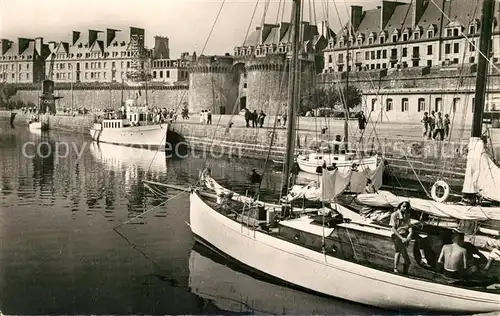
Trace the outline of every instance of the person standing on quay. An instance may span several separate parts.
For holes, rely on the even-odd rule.
[[[444,123],[443,121],[444,127],[444,136],[446,139],[450,139],[448,138],[452,136],[450,135],[449,134],[450,130],[450,126],[451,122],[450,123],[449,115],[447,114],[445,114],[444,119]]]
[[[358,115],[358,126],[361,134],[363,134],[364,131],[366,126],[367,120],[365,116],[363,111],[360,111]]]
[[[424,137],[428,136],[429,130],[429,119],[428,112],[424,112],[424,115],[422,119],[421,118],[421,122],[423,125],[423,137],[426,138]]]
[[[244,115],[246,123],[246,127],[250,127],[249,123],[252,117],[252,113],[250,112],[248,108],[245,108],[245,113]]]
[[[437,116],[435,123],[435,129],[433,137],[433,139],[438,139],[436,138],[439,134],[439,140],[441,140],[441,142],[444,138],[444,126],[442,117],[440,111],[439,113],[438,111]]]
[[[207,112],[207,125],[211,125],[212,123],[212,113],[210,109]]]
[[[258,126],[257,122],[258,116],[258,114],[256,110],[254,110],[254,112],[252,114],[252,127],[254,127],[254,128]]]
[[[431,116],[429,118],[429,126],[428,139],[431,139],[433,136],[435,128],[436,119],[435,112],[433,111],[431,111]]]
[[[264,122],[266,115],[263,111],[262,109],[261,111],[258,118],[259,124],[260,127],[262,128],[264,124]]]

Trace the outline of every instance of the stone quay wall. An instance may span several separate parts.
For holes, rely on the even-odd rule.
[[[52,115],[48,116],[48,122],[50,130],[57,130],[75,133],[89,134],[89,130],[92,126],[94,121],[94,114],[89,114],[87,115],[77,115],[73,116],[67,115]],[[27,126],[30,114],[24,114],[16,110],[17,114],[14,121],[15,125],[23,126]],[[0,111],[0,117],[6,118],[10,118],[10,111]],[[45,116],[42,117],[45,119]]]

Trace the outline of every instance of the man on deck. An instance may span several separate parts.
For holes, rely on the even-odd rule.
[[[453,244],[448,244],[443,246],[437,263],[443,264],[444,268],[444,274],[449,277],[456,279],[461,279],[465,270],[467,269],[467,253],[466,249],[462,246],[464,239],[464,234],[458,231],[459,230],[454,230],[453,237]]]
[[[399,267],[400,256],[403,255],[404,263],[403,273],[407,275],[410,263],[409,256],[407,252],[407,248],[408,244],[411,239],[412,235],[412,229],[410,225],[410,203],[406,201],[401,203],[396,211],[391,214],[390,221],[390,225],[392,229],[392,235],[391,237],[394,243],[395,248],[394,263],[394,272],[399,274],[398,265]]]

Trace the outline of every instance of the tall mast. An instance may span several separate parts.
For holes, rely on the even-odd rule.
[[[475,97],[471,136],[480,138],[482,135],[482,129],[486,87],[486,82],[488,67],[488,59],[490,55],[491,47],[492,26],[494,6],[495,6],[494,0],[483,0],[482,16],[479,49],[479,57],[477,69]]]
[[[347,35],[346,56],[346,80],[344,98],[344,106],[345,112],[344,110],[345,115],[344,126],[344,147],[347,154],[348,148],[348,130],[349,110],[348,99],[349,77],[349,48],[350,32],[350,28],[348,28],[347,31]]]
[[[290,173],[294,158],[295,137],[296,133],[295,129],[296,125],[296,109],[298,106],[300,90],[299,89],[300,78],[299,74],[300,70],[299,60],[300,38],[301,10],[301,0],[293,0],[293,17],[293,31],[292,54],[290,61],[290,75],[288,95],[289,104],[288,108],[286,152],[284,168],[284,174],[285,178],[283,184],[284,189],[288,192],[288,190],[292,184],[290,182]]]

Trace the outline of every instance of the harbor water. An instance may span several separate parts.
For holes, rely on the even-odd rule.
[[[7,121],[0,121],[0,311],[5,314],[217,314],[232,313],[281,314],[372,314],[378,310],[336,299],[318,296],[278,285],[256,278],[194,242],[189,229],[189,207],[188,194],[173,190],[153,193],[144,186],[143,179],[188,186],[196,181],[199,170],[207,163],[211,166],[213,177],[237,191],[244,192],[247,181],[246,176],[252,168],[263,171],[264,161],[222,157],[213,158],[193,153],[184,158],[167,158],[164,153],[92,142],[89,136],[52,132],[45,134],[29,132],[27,127],[10,127]],[[272,195],[279,191],[281,174],[271,167],[264,175],[263,194]],[[168,203],[160,204],[168,198],[172,198]]]

